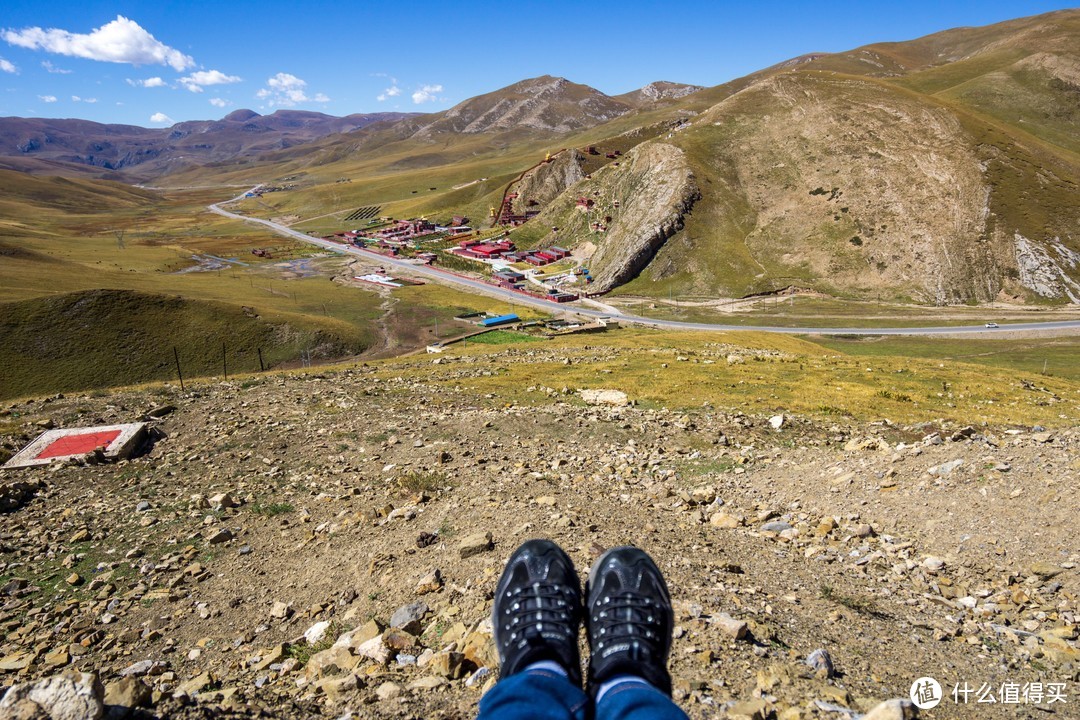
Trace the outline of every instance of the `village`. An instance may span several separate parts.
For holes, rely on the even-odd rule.
[[[519,249],[509,237],[509,229],[497,226],[488,231],[477,230],[467,224],[469,218],[458,215],[445,224],[438,224],[425,217],[398,220],[390,217],[373,217],[379,208],[365,208],[355,219],[370,218],[366,227],[349,230],[321,237],[325,240],[427,265],[437,264],[459,271],[478,272],[495,286],[560,303],[572,302],[587,294],[579,290],[593,281],[589,269],[580,264],[569,249],[554,245],[532,249]],[[401,279],[377,281],[392,288]]]

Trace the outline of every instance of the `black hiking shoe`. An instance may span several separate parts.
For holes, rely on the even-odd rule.
[[[494,638],[499,654],[502,678],[519,672],[532,663],[543,660],[553,660],[565,669],[571,682],[580,688],[582,680],[578,644],[578,632],[582,615],[580,582],[571,560],[559,546],[549,540],[530,540],[521,545],[511,556],[497,586],[492,613]]]
[[[586,587],[586,627],[591,653],[588,682],[590,692],[595,694],[600,684],[619,675],[629,675],[642,678],[669,696],[671,692],[671,678],[667,668],[674,622],[669,592],[660,570],[645,552],[635,547],[624,546],[608,550],[595,563],[590,573]]]

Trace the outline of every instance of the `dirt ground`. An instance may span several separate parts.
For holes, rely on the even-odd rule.
[[[1080,718],[1080,664],[1076,622],[1080,607],[1076,521],[1080,431],[1069,429],[824,424],[788,415],[780,421],[709,408],[690,414],[628,406],[588,406],[575,395],[557,395],[523,407],[483,391],[483,374],[498,368],[473,364],[475,391],[413,381],[368,367],[259,378],[245,382],[35,400],[3,409],[4,446],[17,447],[50,423],[63,427],[134,421],[154,410],[157,438],[144,456],[114,465],[74,465],[6,473],[0,482],[42,484],[20,495],[0,518],[0,689],[73,669],[98,674],[116,717],[138,703],[143,717],[359,717],[468,718],[499,673],[488,622],[492,593],[506,557],[528,537],[550,537],[567,549],[582,575],[606,547],[636,543],[654,556],[672,589],[677,625],[671,660],[676,699],[692,718],[854,718],[885,699],[906,697],[916,677],[938,679],[947,698],[927,718]],[[990,688],[995,699],[1026,691],[1031,702],[962,702],[967,686]],[[804,662],[819,647],[830,654],[834,672],[816,671]]]

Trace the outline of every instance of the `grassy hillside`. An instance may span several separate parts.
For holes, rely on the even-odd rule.
[[[131,384],[177,377],[173,347],[178,351],[182,371],[189,378],[223,374],[223,345],[228,372],[235,374],[260,371],[258,350],[269,368],[308,353],[315,360],[357,353],[366,347],[366,334],[343,322],[299,315],[268,320],[235,305],[119,290],[93,290],[0,305],[0,366],[6,368],[0,376],[0,398]]]

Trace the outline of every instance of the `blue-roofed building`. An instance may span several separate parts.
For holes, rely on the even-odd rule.
[[[485,319],[480,322],[481,327],[493,327],[510,323],[519,322],[520,318],[515,314],[508,314]]]

